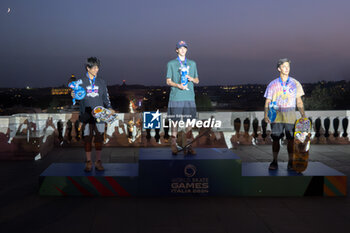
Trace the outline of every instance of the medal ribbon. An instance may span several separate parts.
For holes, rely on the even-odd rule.
[[[186,66],[187,66],[187,58],[185,58],[184,65],[182,62],[179,56],[177,57],[179,58],[177,58],[181,66],[181,67]]]
[[[286,94],[287,88],[288,83],[289,83],[290,78],[288,75],[288,78],[285,84],[283,82],[280,76],[279,78],[279,82],[280,82],[283,89],[283,94]]]
[[[95,80],[96,76],[93,77],[92,82],[88,74],[88,73],[87,71],[86,75],[88,78],[90,82],[90,84],[92,88],[92,92],[94,92],[94,90]]]

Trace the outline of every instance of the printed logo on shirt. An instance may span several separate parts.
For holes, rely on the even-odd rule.
[[[87,91],[87,96],[94,98],[98,96],[99,96],[99,87],[95,85],[93,90],[91,86],[92,85],[86,87]]]

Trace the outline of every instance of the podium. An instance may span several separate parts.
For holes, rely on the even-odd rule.
[[[279,163],[279,170],[268,171],[269,163],[261,163],[256,162],[252,163],[242,163],[242,196],[346,196],[346,187],[347,177],[342,173],[319,162],[309,162],[307,169],[302,173],[298,173],[294,171],[288,171],[286,162]]]
[[[40,187],[39,191],[40,195],[59,196],[136,196],[138,186],[137,182],[138,176],[138,164],[124,164],[108,163],[104,164],[105,171],[99,172],[94,170],[88,173],[84,171],[85,164],[81,163],[53,163],[40,175],[39,180]]]
[[[68,196],[200,196],[320,196],[346,196],[347,188],[347,179],[346,175],[319,162],[310,162],[306,171],[300,174],[287,170],[287,163],[280,162],[278,170],[272,171],[268,170],[269,163],[263,162],[242,163],[241,159],[231,150],[220,148],[196,148],[197,156],[172,155],[169,148],[141,148],[139,152],[139,163],[104,163],[106,171],[102,172],[94,171],[87,173],[83,171],[85,165],[81,163],[53,163],[40,175],[39,180],[40,186],[39,195]]]

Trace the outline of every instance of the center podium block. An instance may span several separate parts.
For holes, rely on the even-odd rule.
[[[217,148],[196,148],[197,155],[184,156],[184,154],[172,155],[169,148],[142,148],[139,154],[139,194],[143,196],[191,196],[195,195],[202,196],[235,196],[240,194],[241,159],[231,151],[227,149]]]

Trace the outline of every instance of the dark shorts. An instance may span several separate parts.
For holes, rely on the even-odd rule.
[[[103,142],[104,138],[105,127],[105,123],[94,123],[88,124],[90,123],[84,123],[82,126],[83,137],[84,141],[84,142],[91,143],[94,136],[94,142]]]
[[[168,106],[168,113],[167,111],[168,118],[174,121],[181,120],[182,118],[185,122],[188,119],[195,119],[196,117],[196,106],[195,101],[169,101]]]
[[[294,137],[294,124],[282,123],[272,123],[271,126],[271,138],[274,140],[278,140],[282,138],[284,132],[284,135],[285,133],[287,139],[291,141]]]

